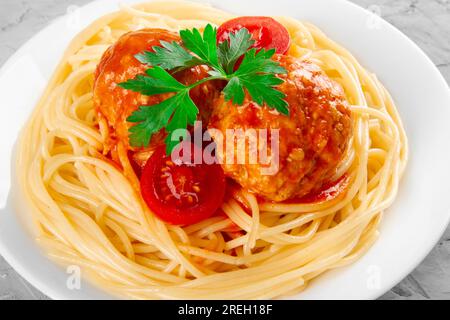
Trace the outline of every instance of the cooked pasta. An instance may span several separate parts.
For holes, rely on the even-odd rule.
[[[310,281],[328,270],[348,265],[363,255],[377,239],[379,223],[384,212],[393,202],[408,158],[407,141],[401,120],[391,97],[375,75],[366,70],[348,51],[330,39],[314,25],[285,17],[275,17],[289,32],[291,44],[287,55],[317,64],[328,77],[342,86],[351,114],[352,137],[332,179],[336,180],[344,176],[347,184],[346,191],[338,196],[316,202],[275,202],[261,199],[244,188],[238,188],[221,206],[224,215],[214,215],[200,222],[186,226],[170,225],[152,214],[136,188],[138,182],[125,175],[122,167],[105,155],[105,140],[109,130],[100,122],[93,100],[94,72],[104,52],[126,32],[147,28],[161,28],[176,32],[186,28],[202,28],[208,23],[217,26],[234,16],[212,7],[188,2],[150,2],[130,7],[124,6],[119,11],[100,18],[79,34],[70,44],[21,135],[18,151],[18,179],[38,228],[36,237],[52,258],[62,263],[80,265],[85,276],[110,292],[122,297],[145,299],[268,299],[294,294],[304,289]],[[233,239],[225,234],[235,230]]]

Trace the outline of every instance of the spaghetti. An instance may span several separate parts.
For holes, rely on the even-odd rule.
[[[209,6],[184,2],[152,2],[122,9],[99,19],[78,35],[71,43],[20,137],[18,178],[38,228],[38,240],[48,251],[50,256],[63,263],[80,265],[90,279],[115,294],[128,298],[161,299],[265,299],[294,294],[304,289],[310,280],[329,270],[350,264],[366,252],[378,236],[377,228],[383,213],[393,202],[407,161],[407,139],[392,98],[375,76],[364,69],[349,52],[331,40],[314,25],[284,17],[276,17],[288,30],[292,40],[288,55],[314,62],[331,78],[343,86],[352,114],[353,136],[344,159],[335,173],[335,180],[346,174],[348,182],[347,191],[340,196],[313,203],[285,203],[263,202],[244,190],[239,190],[221,206],[225,216],[215,216],[186,227],[165,224],[151,213],[132,183],[114,163],[103,155],[105,128],[99,125],[92,98],[92,89],[95,69],[106,49],[126,32],[146,28],[161,28],[174,31],[194,27],[201,28],[208,23],[218,25],[233,16]],[[242,231],[232,239],[225,238],[223,232],[236,229]],[[252,213],[247,214],[244,201]]]

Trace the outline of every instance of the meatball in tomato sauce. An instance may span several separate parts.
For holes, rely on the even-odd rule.
[[[126,33],[117,40],[103,55],[95,73],[94,92],[94,103],[99,115],[100,122],[104,123],[108,129],[108,139],[105,143],[107,147],[107,151],[111,151],[111,156],[116,162],[120,163],[116,148],[119,144],[128,152],[132,159],[138,166],[142,167],[154,149],[163,143],[166,136],[165,130],[153,135],[148,148],[137,148],[130,146],[128,129],[134,124],[127,122],[127,118],[137,109],[141,106],[148,106],[157,104],[168,98],[172,94],[164,94],[149,96],[121,88],[118,84],[134,78],[140,74],[144,74],[149,67],[136,60],[135,55],[146,50],[150,51],[155,46],[159,46],[161,41],[171,42],[176,41],[181,43],[179,36],[169,31],[161,29],[143,29],[138,31]],[[199,109],[202,121],[208,121],[211,111],[212,102],[219,94],[215,82],[208,82],[191,89],[191,97]],[[204,66],[198,66],[178,72],[174,76],[177,80],[187,85],[193,83],[207,76],[208,68]]]
[[[351,115],[341,86],[326,75],[317,65],[288,56],[278,55],[275,59],[287,70],[287,74],[278,76],[285,80],[277,89],[285,93],[290,116],[283,115],[265,105],[257,105],[248,95],[241,107],[225,101],[223,95],[215,101],[209,128],[213,128],[225,133],[227,129],[240,129],[244,131],[248,129],[279,129],[278,156],[278,170],[273,175],[267,175],[264,169],[268,164],[250,163],[248,155],[249,149],[247,143],[245,163],[230,163],[225,139],[222,150],[217,147],[217,153],[224,163],[222,165],[226,175],[238,182],[241,186],[269,200],[278,201],[301,197],[318,189],[331,178],[344,155],[351,135]],[[234,155],[243,150],[236,151],[238,143],[233,143]],[[268,155],[275,155],[274,150],[267,150]],[[262,147],[261,141],[258,141],[258,149]],[[267,148],[272,149],[271,144],[267,142]]]

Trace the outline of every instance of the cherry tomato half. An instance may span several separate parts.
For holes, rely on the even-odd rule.
[[[255,40],[253,47],[258,48],[270,49],[274,48],[278,54],[283,54],[287,52],[290,44],[290,37],[286,28],[281,24],[272,18],[259,16],[243,16],[225,22],[218,28],[217,37],[219,43],[224,41],[229,38],[229,34],[237,31],[242,28],[246,28],[252,35],[252,39]]]
[[[177,158],[172,152],[172,156],[166,155],[165,146],[159,147],[151,156],[144,167],[140,181],[142,195],[149,208],[161,219],[168,223],[176,225],[190,225],[210,217],[221,206],[225,193],[225,177],[222,169],[219,164],[193,164],[194,150],[202,152],[198,147],[189,142],[183,142],[184,146],[183,151],[187,146],[191,151],[191,161],[185,161],[182,150]]]

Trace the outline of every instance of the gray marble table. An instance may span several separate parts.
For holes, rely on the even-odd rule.
[[[421,47],[430,57],[449,83],[450,81],[450,0],[353,0],[356,4],[378,13],[385,19],[400,29]],[[64,14],[75,5],[83,5],[91,0],[0,0],[0,66],[4,63],[25,41],[55,18]],[[421,264],[410,274],[392,289],[383,295],[380,299],[450,299],[450,226],[437,245]],[[0,299],[47,299],[47,297],[25,281],[0,257]]]

